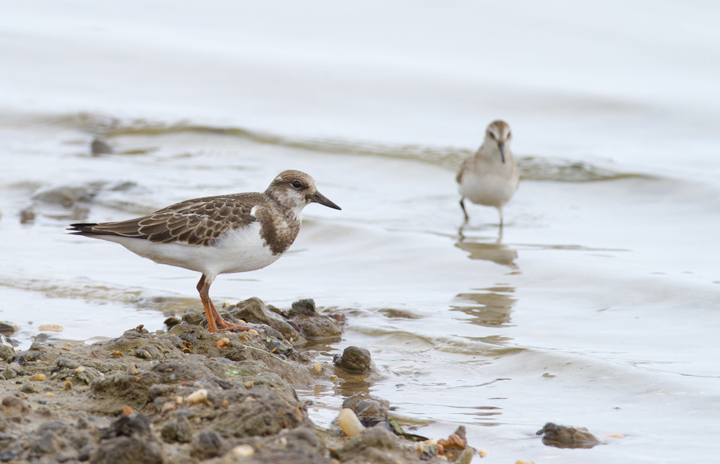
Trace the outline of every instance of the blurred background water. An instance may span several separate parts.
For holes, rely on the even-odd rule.
[[[25,348],[44,323],[63,326],[60,338],[93,341],[142,324],[159,330],[165,317],[198,303],[194,273],[140,259],[119,246],[63,234],[68,222],[118,220],[143,214],[187,198],[231,192],[262,191],[277,172],[294,167],[314,175],[321,191],[344,209],[340,212],[309,206],[298,241],[281,261],[258,272],[221,276],[212,287],[216,302],[235,302],[253,295],[282,308],[299,298],[314,298],[319,306],[345,312],[349,319],[341,342],[315,348],[322,362],[351,344],[369,348],[381,376],[363,387],[390,401],[405,424],[416,424],[418,433],[439,438],[466,424],[471,445],[489,450],[487,462],[510,462],[522,458],[543,462],[716,462],[720,406],[720,285],[718,230],[720,225],[720,6],[714,2],[603,1],[363,2],[142,2],[102,3],[81,0],[4,2],[0,11],[0,319],[19,328],[13,336]],[[505,209],[505,228],[500,234],[495,209],[470,206],[471,223],[463,229],[454,178],[459,161],[480,146],[487,123],[501,117],[511,124],[522,177],[520,189]],[[608,444],[589,450],[546,448],[534,434],[547,421],[587,427]],[[335,416],[345,395],[357,390],[339,381],[300,393],[314,400],[313,419],[324,426]],[[115,154],[92,157],[88,147],[95,136],[105,137]]]

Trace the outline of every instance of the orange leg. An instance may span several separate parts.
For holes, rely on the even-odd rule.
[[[249,330],[249,327],[239,325],[226,321],[220,316],[209,297],[209,291],[210,285],[206,280],[206,276],[203,274],[197,286],[206,314],[208,322],[208,332],[217,332],[233,330],[241,330],[239,331]]]

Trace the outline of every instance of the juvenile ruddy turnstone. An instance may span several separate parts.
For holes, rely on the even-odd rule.
[[[116,242],[138,255],[162,263],[203,273],[197,286],[208,320],[208,331],[215,332],[232,329],[247,330],[247,327],[225,321],[218,313],[209,296],[210,285],[219,274],[251,271],[266,267],[281,257],[294,241],[299,232],[303,207],[314,202],[335,209],[342,209],[317,191],[315,180],[306,173],[288,169],[277,176],[264,193],[240,193],[188,200],[166,207],[146,216],[118,222],[96,223],[74,223],[68,230],[75,234]]]
[[[482,144],[476,153],[464,160],[456,178],[461,196],[460,204],[467,222],[468,216],[464,203],[466,197],[473,203],[497,208],[500,216],[500,227],[503,223],[503,207],[511,198],[518,188],[519,178],[518,170],[510,148],[510,143],[512,139],[510,127],[507,123],[501,120],[496,120],[489,124]]]

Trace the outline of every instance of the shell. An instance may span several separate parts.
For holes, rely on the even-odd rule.
[[[191,394],[186,398],[188,402],[194,403],[198,403],[207,401],[208,395],[208,391],[205,389],[200,389]]]
[[[352,437],[356,435],[362,431],[365,427],[361,424],[353,409],[346,408],[341,410],[338,416],[338,421],[340,426],[343,431],[348,437]]]

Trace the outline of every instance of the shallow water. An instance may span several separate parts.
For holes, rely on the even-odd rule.
[[[509,28],[531,41],[512,38],[502,48],[509,60],[499,60],[493,41],[500,25],[478,30],[468,26],[485,12],[477,4],[373,6],[388,13],[379,18],[366,7],[309,1],[302,12],[290,4],[267,2],[265,6],[222,3],[203,11],[161,2],[139,20],[128,1],[111,14],[95,3],[78,2],[78,11],[61,10],[50,2],[36,2],[42,10],[15,4],[1,16],[0,57],[8,68],[0,77],[0,293],[3,297],[0,319],[19,327],[14,337],[27,347],[41,324],[63,325],[61,338],[94,341],[139,325],[159,330],[166,316],[198,304],[195,273],[142,260],[117,245],[63,234],[68,222],[117,220],[143,214],[183,199],[228,192],[261,191],[281,169],[301,169],[315,176],[321,191],[344,209],[340,212],[314,205],[306,208],[301,236],[282,260],[258,272],[220,276],[211,290],[216,303],[255,296],[282,308],[299,298],[314,298],[318,305],[348,314],[342,342],[313,348],[324,362],[350,344],[370,348],[379,375],[354,384],[342,379],[303,393],[316,401],[310,414],[319,424],[329,424],[345,396],[364,388],[390,401],[404,424],[416,424],[418,433],[439,438],[466,424],[470,443],[490,452],[483,462],[510,462],[522,458],[541,462],[714,461],[719,450],[720,364],[717,360],[720,299],[717,232],[720,228],[720,133],[716,81],[720,53],[711,2],[695,8],[614,4],[625,13],[605,18],[599,3],[582,8],[558,2],[546,11],[529,2],[513,2],[513,15],[501,16],[507,2],[483,4]],[[506,213],[501,236],[494,209],[470,206],[471,222],[463,228],[454,179],[455,166],[478,145],[486,123],[500,115],[511,123],[523,180]],[[589,450],[561,450],[544,446],[534,434],[547,421],[586,427],[609,444]],[[89,143],[95,135],[105,135],[117,154],[90,157]],[[81,200],[54,204],[63,188],[72,188]],[[388,317],[388,309],[408,311],[417,318]],[[22,210],[35,212],[35,219],[20,223]],[[490,72],[482,61],[498,62]]]

